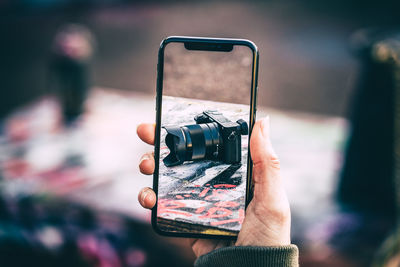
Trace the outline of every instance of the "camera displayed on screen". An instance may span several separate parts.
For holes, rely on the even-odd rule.
[[[196,124],[181,126],[166,126],[162,127],[167,131],[165,142],[170,152],[163,161],[165,166],[169,167],[179,165],[186,161],[200,160],[205,159],[217,161],[221,161],[227,164],[239,163],[241,160],[241,135],[248,135],[248,124],[242,118],[234,122],[223,116],[223,114],[215,110],[208,110],[195,116],[194,120]]]
[[[157,142],[159,148],[156,152],[156,172],[157,205],[153,219],[156,229],[164,233],[234,237],[240,230],[244,219],[248,186],[248,178],[252,174],[249,167],[249,140],[250,128],[254,114],[252,97],[256,94],[252,91],[253,79],[253,65],[254,53],[248,46],[225,43],[217,44],[192,41],[188,43],[173,42],[166,45],[162,64],[162,86],[158,92],[159,105],[157,109],[159,116]],[[217,45],[221,45],[221,49],[216,51]]]

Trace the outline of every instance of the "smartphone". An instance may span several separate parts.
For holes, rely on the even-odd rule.
[[[170,236],[207,238],[235,238],[240,230],[245,214],[246,207],[251,197],[251,184],[252,164],[249,152],[249,137],[255,121],[256,109],[258,62],[258,50],[255,44],[248,40],[238,39],[190,37],[172,36],[163,40],[159,48],[157,74],[156,120],[155,147],[155,166],[153,186],[157,196],[156,206],[152,209],[152,226],[160,234]]]

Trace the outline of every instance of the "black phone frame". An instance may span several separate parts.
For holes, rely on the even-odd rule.
[[[192,47],[191,50],[217,51],[228,52],[236,45],[249,47],[252,51],[253,55],[252,73],[250,109],[249,130],[249,136],[250,136],[255,122],[257,103],[258,75],[259,53],[257,46],[252,41],[244,39],[224,38],[198,37],[180,36],[171,36],[166,38],[161,42],[158,54],[157,74],[156,95],[156,117],[155,142],[155,148],[154,152],[155,166],[153,177],[153,188],[157,197],[156,205],[152,208],[151,221],[153,230],[162,236],[195,238],[220,239],[228,239],[233,240],[238,236],[191,233],[168,232],[162,230],[157,227],[157,214],[158,192],[159,165],[160,145],[161,122],[162,106],[163,79],[164,65],[164,55],[165,47],[170,43],[183,43],[188,50],[187,44]],[[247,169],[246,200],[245,206],[246,208],[252,198],[252,170],[253,164],[251,158],[252,157],[248,156]],[[249,139],[248,154],[250,156],[250,138]]]

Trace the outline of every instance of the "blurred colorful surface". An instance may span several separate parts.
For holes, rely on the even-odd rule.
[[[65,225],[72,221],[80,230],[81,224],[89,223],[93,229],[101,228],[103,223],[101,218],[109,218],[105,221],[126,244],[138,245],[148,257],[147,247],[141,247],[142,239],[152,232],[149,222],[149,212],[141,208],[137,201],[137,194],[142,187],[152,185],[152,177],[146,177],[140,174],[137,167],[141,154],[153,150],[150,146],[143,144],[136,135],[136,127],[141,122],[153,122],[155,117],[153,96],[110,89],[94,88],[90,94],[85,109],[85,113],[74,123],[64,127],[62,123],[60,108],[55,98],[45,98],[18,110],[5,119],[1,141],[1,188],[6,210],[23,199],[30,199],[27,219],[34,222],[34,229],[42,225],[50,228],[50,235],[63,236]],[[337,209],[334,198],[336,180],[340,169],[347,124],[344,119],[303,113],[303,114],[261,108],[257,115],[259,118],[268,114],[271,118],[273,143],[282,163],[282,171],[292,208],[294,237],[300,236],[304,244],[308,246],[304,234],[308,225],[334,213]],[[35,209],[45,209],[45,214],[64,223],[54,225],[48,222],[47,215],[41,217]],[[74,214],[74,206],[85,219],[70,219],[70,213]],[[134,234],[127,236],[124,224],[130,221]],[[136,228],[135,223],[148,230],[145,235]],[[10,222],[20,215],[23,210],[17,209]],[[81,234],[77,233],[70,238],[80,242]],[[179,257],[193,259],[188,253]],[[141,237],[136,241],[135,233]],[[161,248],[164,241],[155,241],[160,243]],[[85,221],[86,216],[90,218],[89,222]],[[20,229],[28,227],[23,224]],[[92,238],[98,238],[95,233]]]

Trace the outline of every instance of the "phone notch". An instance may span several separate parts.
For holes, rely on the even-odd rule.
[[[187,50],[191,50],[210,51],[231,52],[233,49],[233,44],[225,43],[214,43],[190,42],[186,42],[185,41],[184,46]]]

